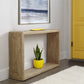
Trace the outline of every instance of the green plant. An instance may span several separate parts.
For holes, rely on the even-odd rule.
[[[38,43],[35,50],[35,47],[34,49],[35,59],[37,60],[41,60],[41,56],[43,49],[41,51],[39,47],[38,48]]]

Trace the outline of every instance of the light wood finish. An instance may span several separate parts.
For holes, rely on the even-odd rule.
[[[37,69],[33,68],[26,70],[24,74],[24,78],[25,80],[29,78],[40,74],[51,69],[56,67],[60,65],[59,64],[47,63],[45,64],[44,65],[42,69]]]
[[[30,32],[24,31],[24,35],[28,35],[37,34],[43,34],[50,33],[59,32],[59,30],[56,30],[52,29],[54,30],[50,30],[38,31],[28,31]]]
[[[23,74],[24,70],[24,40],[23,33],[19,32],[20,33],[14,32],[11,33],[10,31],[9,38],[9,57],[10,55],[9,62],[9,68],[10,66],[9,70],[10,74],[9,72],[10,75],[10,78],[16,78],[17,76],[17,79],[23,79],[24,73]]]
[[[71,48],[71,55],[73,56],[70,56],[74,59],[84,59],[84,38],[83,40],[84,36],[84,10],[83,12],[84,8],[84,3],[83,5],[84,1],[84,0],[72,0],[72,5],[71,3],[72,7],[72,15],[71,22],[72,20],[71,24],[72,23],[71,27],[72,31],[71,29],[71,36],[72,34],[71,39],[73,42],[73,46]]]
[[[42,73],[46,71],[56,67],[59,66],[59,30],[47,30],[43,31],[18,31],[10,32],[9,35],[9,56],[10,54],[9,59],[10,57],[9,66],[9,77],[13,79],[19,80],[23,80],[22,81],[37,75]],[[47,62],[42,69],[37,69],[33,68],[26,70],[24,70],[24,36],[27,35],[33,35],[36,34],[47,34]]]
[[[14,32],[18,33],[16,32],[23,33],[23,35],[28,35],[39,34],[43,34],[52,33],[59,32],[59,30],[52,29],[51,31],[51,29],[49,30],[46,29],[42,31],[10,31],[12,32],[16,33]]]
[[[57,33],[51,33],[47,34],[47,62],[52,63],[59,64],[59,56],[58,58],[59,54],[59,33],[55,32]],[[57,59],[57,60],[56,61],[56,59]]]

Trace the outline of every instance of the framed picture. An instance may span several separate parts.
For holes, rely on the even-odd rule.
[[[18,23],[21,24],[31,24],[36,23],[34,24],[43,23],[49,23],[50,21],[50,0],[19,0],[19,10],[17,11],[19,11],[18,15],[19,19],[18,17]]]

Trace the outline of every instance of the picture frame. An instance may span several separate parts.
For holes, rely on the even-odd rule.
[[[21,25],[34,24],[46,24],[50,23],[50,0],[18,0],[18,24]]]

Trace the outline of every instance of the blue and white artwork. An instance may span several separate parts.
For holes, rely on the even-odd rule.
[[[20,22],[21,24],[34,23],[49,23],[49,0],[21,0],[20,3],[21,1],[20,6],[20,11],[21,9],[20,14]]]

